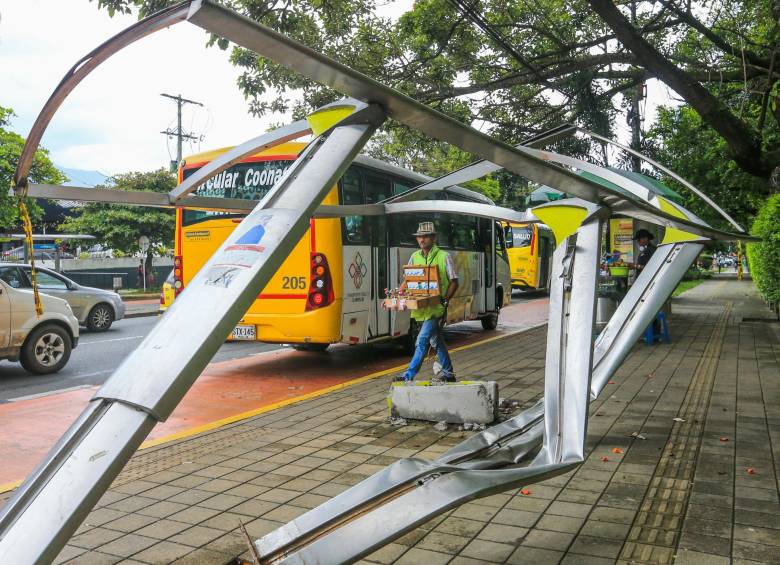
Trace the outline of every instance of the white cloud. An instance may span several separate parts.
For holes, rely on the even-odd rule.
[[[201,143],[185,143],[184,154],[239,143],[264,131],[269,123],[286,120],[284,116],[272,116],[260,120],[247,114],[247,104],[235,85],[239,71],[228,62],[228,53],[215,48],[206,48],[206,32],[190,24],[181,23],[143,39],[121,51],[95,70],[75,89],[55,115],[42,141],[58,164],[69,167],[96,169],[111,174],[164,167],[175,154],[175,140],[169,140],[159,132],[175,125],[176,104],[158,95],[164,92],[203,102],[204,107],[184,106],[183,128],[205,138]],[[0,105],[12,107],[17,115],[11,125],[21,134],[26,135],[47,98],[67,70],[79,59],[99,44],[136,21],[135,16],[119,15],[113,18],[97,8],[97,3],[84,0],[28,0],[23,2],[0,0]]]

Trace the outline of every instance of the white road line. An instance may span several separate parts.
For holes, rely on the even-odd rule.
[[[55,394],[72,391],[79,390],[87,388],[90,388],[94,385],[88,385],[80,385],[67,388],[54,390],[35,394],[29,395],[8,399],[8,402],[14,402],[39,398]]]
[[[113,369],[109,369],[83,374],[78,374],[68,377],[72,379],[79,379],[92,377],[112,372],[116,369],[112,368]],[[90,385],[85,385],[88,386]]]
[[[83,341],[79,343],[79,345],[96,344],[100,343],[113,342],[130,340],[137,339],[141,339],[146,337],[142,335],[140,336],[134,336],[119,338],[107,339],[103,340],[91,341]]]

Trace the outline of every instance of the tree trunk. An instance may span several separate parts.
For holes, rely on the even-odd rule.
[[[748,173],[763,178],[769,178],[775,164],[766,162],[762,157],[762,151],[759,137],[754,130],[736,116],[717,98],[685,72],[670,61],[652,45],[646,41],[617,8],[612,0],[588,0],[593,10],[608,24],[622,44],[635,55],[642,66],[674,90],[701,116],[702,120],[713,128],[726,141],[729,152],[737,164]]]

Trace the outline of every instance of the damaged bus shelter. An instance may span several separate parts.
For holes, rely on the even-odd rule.
[[[708,240],[750,239],[729,217],[684,180],[680,180],[733,223],[739,234],[714,229],[690,212],[630,178],[578,159],[539,149],[567,129],[514,148],[434,110],[211,0],[197,0],[179,3],[132,25],[88,54],[67,73],[42,110],[28,138],[16,171],[13,189],[17,195],[167,207],[214,208],[248,213],[145,339],[97,392],[88,406],[0,512],[0,564],[51,563],[156,423],[166,420],[252,302],[305,231],[312,216],[368,215],[447,211],[510,221],[543,221],[554,230],[557,245],[553,263],[543,400],[519,415],[476,434],[433,461],[405,458],[253,543],[262,563],[351,563],[446,510],[473,499],[542,480],[570,470],[584,461],[589,402],[600,392]],[[117,51],[145,36],[180,22],[189,22],[285,66],[349,97],[320,109],[301,120],[243,143],[205,166],[168,194],[28,184],[27,178],[36,148],[56,109],[83,78]],[[482,161],[383,202],[366,206],[321,207],[323,198],[382,123],[389,118],[476,155]],[[594,344],[596,289],[603,222],[618,214],[665,226],[665,238]],[[261,202],[199,197],[194,193],[199,185],[247,155],[308,135],[314,139]],[[441,189],[482,176],[499,167],[572,196],[523,213],[485,204],[422,199],[425,191]]]

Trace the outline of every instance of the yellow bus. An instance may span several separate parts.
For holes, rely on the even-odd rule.
[[[551,230],[546,225],[535,223],[506,223],[504,229],[509,259],[512,288],[524,290],[549,290],[552,267],[552,257],[555,246],[554,237]]]
[[[439,232],[439,245],[453,255],[461,284],[448,309],[448,323],[479,319],[487,330],[496,327],[499,310],[511,297],[508,259],[501,225],[493,220],[441,213],[311,219],[310,227],[231,334],[230,339],[292,344],[298,350],[323,350],[333,343],[359,344],[414,335],[416,328],[407,311],[389,312],[380,307],[387,288],[399,287],[402,269],[417,246],[413,234],[419,221],[433,219]],[[174,272],[175,294],[185,291],[192,278],[241,220],[242,215],[182,208],[177,213]],[[200,186],[195,195],[258,200],[264,196],[306,145],[292,141],[251,156],[223,171]],[[407,191],[429,178],[360,154],[329,193],[323,205],[358,205],[376,203]],[[230,148],[224,148],[187,157],[180,166],[179,182]],[[493,203],[485,196],[456,186],[434,194],[434,198]]]

